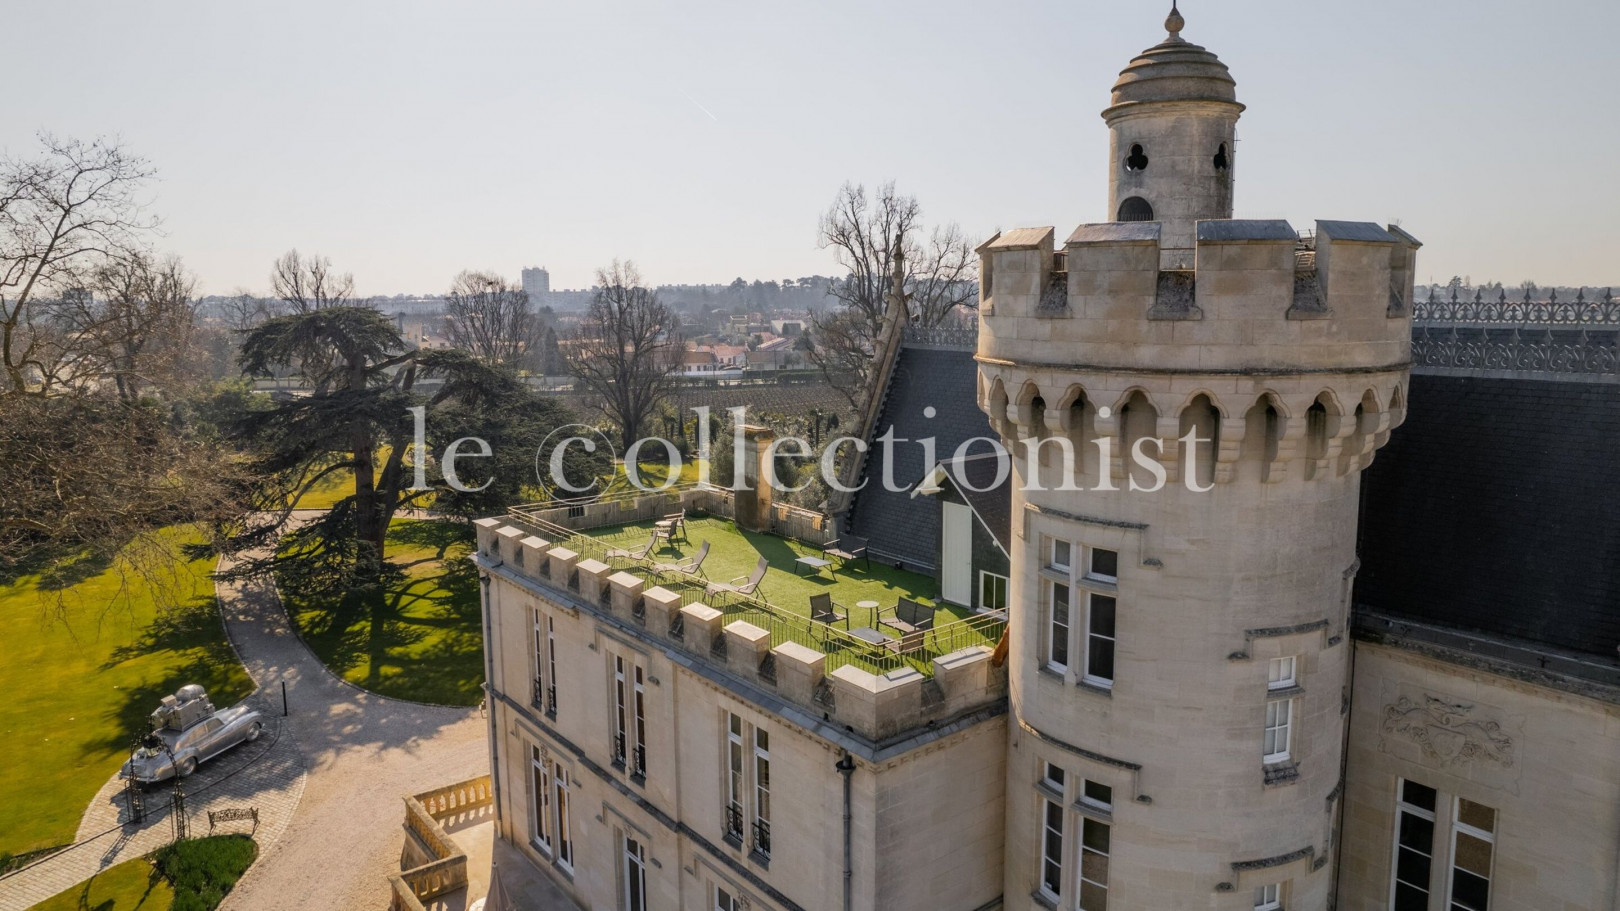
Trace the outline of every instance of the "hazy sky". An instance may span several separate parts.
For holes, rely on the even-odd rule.
[[[1106,221],[1106,131],[1099,116],[1116,74],[1135,53],[1161,40],[1168,0],[1018,2],[558,2],[456,3],[26,2],[0,0],[8,32],[0,149],[27,153],[38,129],[74,136],[117,135],[161,170],[152,207],[165,221],[164,247],[184,256],[208,293],[266,289],[270,261],[290,247],[327,254],[368,293],[441,291],[460,268],[550,267],[554,288],[587,286],[594,268],[617,256],[635,259],[651,282],[720,281],[833,273],[831,254],[816,248],[815,223],[842,182],[897,179],[933,220],[956,221],[977,238],[1003,227]],[[1230,64],[1247,110],[1239,125],[1238,217],[1397,221],[1425,242],[1418,278],[1620,284],[1620,68],[1612,56],[1620,5],[1602,0],[1185,0],[1186,35]]]

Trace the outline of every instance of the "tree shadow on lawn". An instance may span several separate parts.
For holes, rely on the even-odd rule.
[[[158,615],[135,642],[117,647],[99,669],[105,672],[129,661],[164,652],[190,656],[183,664],[173,665],[163,677],[123,690],[123,704],[109,715],[117,730],[110,737],[85,744],[86,755],[97,749],[127,750],[131,739],[146,732],[148,716],[162,700],[186,684],[202,684],[216,706],[223,707],[234,704],[253,692],[253,687],[224,634],[216,599],[200,597]]]

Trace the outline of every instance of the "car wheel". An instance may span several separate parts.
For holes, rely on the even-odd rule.
[[[193,757],[188,757],[180,762],[177,769],[178,777],[183,778],[188,777],[194,773],[197,767],[197,760]]]
[[[263,726],[262,722],[254,722],[248,730],[244,738],[248,742],[256,741],[263,734]]]

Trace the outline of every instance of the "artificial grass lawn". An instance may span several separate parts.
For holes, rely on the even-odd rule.
[[[935,628],[980,615],[970,609],[937,602],[938,588],[934,578],[872,562],[858,561],[813,573],[795,563],[800,556],[820,556],[820,549],[775,536],[741,530],[729,520],[714,517],[688,518],[686,539],[664,544],[652,555],[652,562],[675,562],[695,554],[705,540],[712,546],[702,568],[708,580],[725,582],[751,573],[761,555],[767,559],[769,567],[757,594],[778,609],[809,618],[809,596],[827,592],[849,620],[848,627],[876,626],[895,638],[902,633],[886,625],[900,596],[936,607]],[[614,548],[636,548],[645,542],[651,531],[651,522],[586,530],[582,532]],[[926,639],[926,643],[947,650],[977,644],[996,646],[996,641],[978,630],[955,640]],[[854,663],[875,671],[859,654],[829,655],[829,670],[838,663]],[[909,656],[908,661],[925,673],[932,673],[928,652]],[[875,624],[871,611],[856,606],[862,600],[877,601],[884,616]],[[804,635],[795,632],[792,638],[819,648],[807,625]],[[688,603],[702,598],[700,587],[687,596]],[[721,605],[722,609],[731,612],[730,605]],[[992,631],[999,637],[999,626]]]
[[[157,873],[152,863],[144,858],[137,858],[116,865],[77,885],[33,906],[29,911],[82,911],[89,908],[95,911],[170,911],[174,901],[174,892],[167,880]]]
[[[178,529],[162,535],[158,545],[172,556],[171,570],[153,584],[121,561],[56,592],[34,575],[0,586],[0,626],[7,635],[0,670],[0,736],[7,745],[6,768],[0,782],[0,852],[20,853],[71,842],[88,803],[128,755],[128,747],[162,697],[191,682],[204,685],[217,706],[231,705],[251,692],[251,684],[227,643],[214,597],[211,561],[184,562],[177,549],[192,538]],[[55,617],[58,594],[67,619]]]
[[[468,559],[473,539],[468,526],[440,521],[395,520],[390,530],[384,556],[404,573],[375,597],[352,594],[333,599],[302,596],[291,586],[283,586],[281,594],[306,643],[328,667],[350,682],[386,696],[445,705],[476,705],[481,700],[484,668],[477,574]]]
[[[168,845],[146,857],[120,863],[87,881],[34,906],[29,911],[177,911],[211,911],[219,905],[257,856],[257,844],[247,836],[237,834],[190,839]]]

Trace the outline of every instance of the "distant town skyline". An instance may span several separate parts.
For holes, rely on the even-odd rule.
[[[115,136],[159,170],[150,209],[165,222],[160,248],[183,256],[206,294],[267,291],[271,261],[289,248],[328,256],[365,294],[434,293],[464,269],[491,269],[516,280],[524,266],[545,265],[553,289],[589,287],[595,268],[628,257],[657,285],[835,273],[832,255],[816,246],[816,221],[846,179],[873,186],[891,178],[921,201],[928,223],[954,222],[979,239],[1000,228],[1105,221],[1106,86],[1133,55],[1160,40],[1168,2],[1012,4],[1005,15],[1045,21],[1036,38],[984,31],[975,4],[825,4],[779,10],[728,3],[593,6],[492,3],[454,13],[426,3],[240,6],[183,1],[152,8],[106,3],[30,7],[24,33],[74,36],[71,54],[49,40],[14,41],[11,71],[36,74],[0,123],[0,152],[25,158],[39,130],[75,137]],[[1611,158],[1620,137],[1608,80],[1589,78],[1612,65],[1600,36],[1620,30],[1620,7],[1589,0],[1524,5],[1498,0],[1461,6],[1376,0],[1352,6],[1260,0],[1187,1],[1185,38],[1213,49],[1232,69],[1245,105],[1235,166],[1238,217],[1285,217],[1304,230],[1318,217],[1397,221],[1425,242],[1418,280],[1592,285],[1618,281],[1620,187]]]

